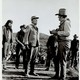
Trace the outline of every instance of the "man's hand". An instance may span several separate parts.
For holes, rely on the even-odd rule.
[[[50,30],[50,34],[54,34],[57,35],[57,31],[56,30],[52,30],[51,32]]]
[[[50,34],[52,34],[52,31],[50,31]]]
[[[23,45],[24,46],[22,46],[25,51],[26,47]]]
[[[25,44],[25,46],[28,50],[29,48],[28,44]]]
[[[41,48],[39,44],[38,48],[39,52]]]

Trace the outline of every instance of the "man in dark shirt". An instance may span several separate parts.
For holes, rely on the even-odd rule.
[[[46,66],[46,70],[49,70],[50,64],[50,62],[53,58],[54,66],[57,64],[55,64],[56,60],[56,56],[58,47],[57,36],[55,35],[51,35],[48,40],[47,43],[47,55]]]
[[[17,33],[16,38],[17,45],[16,46],[16,68],[18,68],[19,64],[19,54],[21,49],[22,51],[24,53],[23,51],[26,51],[24,50],[25,48],[25,47],[23,43],[24,33],[25,35],[24,31],[25,29],[25,25],[21,25],[20,28],[21,30]],[[24,54],[23,55],[23,65],[25,61],[24,55],[25,57],[25,54]],[[23,66],[24,68],[24,65]]]
[[[78,37],[75,33],[74,38],[71,42],[71,48],[70,49],[72,53],[71,55],[72,57],[71,63],[71,67],[74,67],[72,66],[76,67],[77,65],[77,58],[79,46],[79,40],[77,40]]]

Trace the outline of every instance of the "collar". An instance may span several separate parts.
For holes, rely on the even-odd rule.
[[[32,24],[31,23],[32,27],[36,28],[36,25]]]
[[[66,17],[64,20],[60,21],[60,24],[63,24],[67,19]]]
[[[33,28],[37,30],[38,29],[36,25],[32,24],[31,24]]]

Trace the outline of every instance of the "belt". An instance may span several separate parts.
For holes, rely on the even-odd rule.
[[[58,40],[58,42],[69,42],[71,40]]]

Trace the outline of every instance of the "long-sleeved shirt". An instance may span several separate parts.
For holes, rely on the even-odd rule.
[[[70,26],[70,21],[66,19],[64,20],[60,23],[58,30],[57,28],[57,32],[59,40],[69,40],[70,32],[71,24]]]
[[[35,25],[31,24],[27,26],[26,29],[26,30],[23,42],[25,43],[23,44],[31,44],[31,46],[39,46],[39,31],[37,27]]]
[[[13,34],[11,30],[6,28],[4,25],[2,28],[2,34],[3,36],[2,40],[3,38],[3,43],[6,42],[12,43],[13,41]]]

